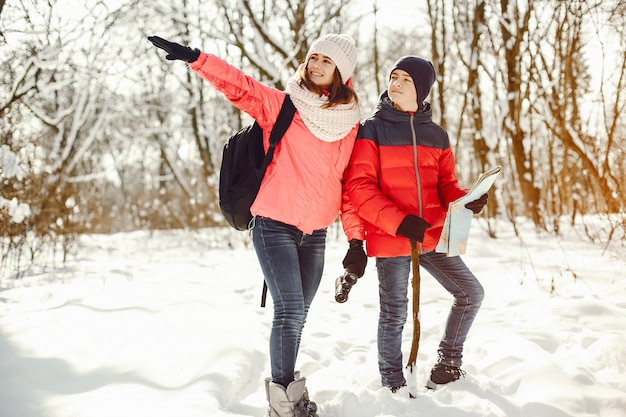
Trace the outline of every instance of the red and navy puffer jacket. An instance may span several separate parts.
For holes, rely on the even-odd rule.
[[[361,239],[366,241],[367,255],[374,257],[396,257],[410,254],[410,243],[407,238],[395,235],[399,225],[408,213],[419,216],[431,223],[420,249],[424,251],[434,250],[439,239],[449,203],[466,194],[467,190],[459,186],[455,170],[455,163],[447,132],[432,120],[432,111],[427,102],[418,113],[403,112],[396,109],[385,91],[371,116],[362,122],[351,158],[348,174],[344,187],[343,206],[345,210],[355,213],[362,221],[351,221],[343,227],[349,239]]]

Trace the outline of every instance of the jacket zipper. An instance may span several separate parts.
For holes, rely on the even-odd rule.
[[[409,111],[413,146],[413,154],[414,158],[413,162],[416,181],[417,187],[417,193],[418,215],[423,218],[422,196],[421,189],[421,179],[418,168],[418,152],[416,135],[414,123],[414,113]],[[422,243],[417,242],[420,253],[422,250]]]

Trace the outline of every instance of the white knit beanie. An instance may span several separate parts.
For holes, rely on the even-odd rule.
[[[337,67],[341,76],[341,80],[345,84],[352,75],[356,65],[357,57],[357,52],[355,43],[351,37],[345,34],[328,34],[320,37],[312,44],[305,58],[305,63],[308,63],[309,59],[312,54],[321,54],[327,56],[333,60]]]

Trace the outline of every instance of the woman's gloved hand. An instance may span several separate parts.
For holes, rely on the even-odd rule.
[[[200,54],[200,50],[191,48],[177,43],[171,42],[157,36],[151,36],[147,38],[153,45],[167,52],[166,59],[169,60],[181,60],[190,63],[196,61]]]
[[[356,239],[352,239],[349,243],[349,248],[342,262],[344,269],[348,270],[353,273],[357,275],[358,278],[362,277],[364,274],[368,259],[363,247],[363,241]]]

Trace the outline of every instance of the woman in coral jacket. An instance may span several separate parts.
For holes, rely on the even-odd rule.
[[[153,36],[148,39],[156,46],[166,51],[168,60],[182,60],[188,62],[191,69],[224,94],[229,101],[255,119],[263,130],[266,150],[269,145],[269,135],[287,93],[297,109],[291,124],[276,149],[251,210],[254,217],[252,226],[253,242],[273,302],[274,314],[270,339],[271,378],[265,379],[270,417],[315,415],[315,403],[309,400],[304,378],[295,372],[295,364],[305,320],[321,279],[323,270],[327,227],[335,221],[341,205],[342,185],[360,121],[360,112],[356,93],[349,85],[356,64],[357,52],[353,40],[345,34],[330,34],[321,37],[312,44],[302,65],[288,81],[285,92],[262,84],[216,56]],[[361,259],[367,257],[362,250]]]
[[[396,62],[391,71],[387,90],[382,94],[372,115],[362,122],[351,160],[344,193],[346,211],[354,210],[362,220],[361,224],[350,218],[344,228],[352,245],[365,239],[367,255],[375,257],[379,282],[380,311],[378,329],[378,364],[382,384],[395,392],[407,383],[403,374],[401,346],[403,327],[407,319],[408,281],[411,268],[410,241],[419,242],[420,264],[455,297],[438,351],[439,361],[432,370],[428,385],[432,388],[458,379],[464,373],[460,369],[464,341],[483,298],[483,287],[460,258],[434,252],[442,230],[448,204],[466,194],[467,190],[460,187],[455,172],[455,162],[446,131],[432,121],[431,106],[425,101],[435,80],[435,70],[430,62],[415,56],[404,56]],[[475,213],[480,212],[487,201],[487,194],[465,206]]]

